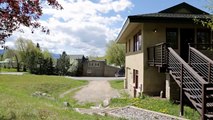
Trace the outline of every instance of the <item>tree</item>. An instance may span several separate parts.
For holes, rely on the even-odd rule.
[[[17,51],[13,49],[8,49],[10,48],[6,49],[5,53],[4,54],[4,58],[9,58],[13,59],[14,58],[16,62],[17,67],[16,65],[17,72],[21,71],[20,70],[20,66],[21,58],[18,52],[19,51]]]
[[[23,71],[26,71],[27,63],[28,61],[26,60],[30,57],[27,55],[30,55],[30,51],[31,53],[33,49],[36,49],[34,43],[30,40],[22,38],[18,38],[15,42],[15,46],[17,50],[19,55],[20,55],[22,64],[23,66]]]
[[[56,1],[58,0],[0,0],[0,41],[2,41],[7,37],[9,36],[22,25],[27,27],[31,27],[32,29],[32,34],[35,27],[36,28],[41,28],[42,32],[49,33],[49,31],[46,27],[42,26],[41,25],[38,21],[40,17],[42,14],[42,5],[44,5],[44,3],[48,3],[48,5],[53,7],[54,8],[59,9],[63,9],[61,5]]]
[[[211,14],[211,17],[207,17],[207,15],[205,19],[202,19],[194,18],[195,23],[203,25],[203,26],[208,28],[212,30],[213,30],[213,17]],[[208,0],[209,3],[208,4],[206,7],[208,8],[211,13],[213,13],[213,0]]]
[[[118,44],[117,45],[115,41],[110,41],[107,46],[106,55],[107,62],[111,64],[115,64],[117,66],[123,67],[125,63],[125,49],[124,45]]]
[[[70,61],[68,57],[67,56],[66,52],[64,51],[60,57],[57,61],[57,63],[56,68],[59,75],[66,75],[68,71],[68,70],[70,67]]]

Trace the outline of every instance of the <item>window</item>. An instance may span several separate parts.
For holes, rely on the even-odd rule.
[[[89,62],[88,65],[88,67],[100,67],[100,63],[98,62]]]
[[[197,43],[200,44],[210,44],[210,30],[206,29],[198,29],[197,32]],[[201,50],[208,49],[207,47],[209,46],[206,45],[198,45],[198,47],[197,45],[198,49],[203,49]]]
[[[137,51],[141,50],[142,42],[142,38],[141,31],[139,31],[136,35],[135,34],[133,38],[134,42],[133,46],[134,44],[133,48],[133,51]]]
[[[168,45],[169,46],[173,48],[174,49],[178,49],[178,29],[176,28],[167,28],[166,31],[166,42]]]

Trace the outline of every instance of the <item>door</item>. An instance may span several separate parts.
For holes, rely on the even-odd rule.
[[[138,96],[137,95],[138,83],[138,70],[133,70],[133,79],[134,89],[133,87],[134,91],[134,97]]]
[[[188,62],[188,58],[189,46],[188,44],[190,43],[194,43],[194,39],[195,33],[194,29],[180,29],[180,55],[183,59],[184,60],[187,62]]]

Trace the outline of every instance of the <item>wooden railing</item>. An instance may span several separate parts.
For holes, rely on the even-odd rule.
[[[193,47],[198,50],[213,50],[213,44],[196,44],[190,43],[189,46]]]
[[[148,57],[148,64],[151,66],[157,66],[162,67],[162,66],[167,64],[166,61],[167,63],[166,57],[167,59],[166,55],[167,55],[166,51],[167,53],[166,48],[166,44],[164,43],[159,43],[161,44],[157,44],[148,48],[147,47]]]
[[[162,43],[155,46],[152,46],[147,49],[148,51],[148,62],[150,66],[159,66],[166,65],[168,70],[170,74],[174,79],[176,81],[180,88],[180,96],[181,105],[180,114],[183,115],[183,103],[184,93],[201,115],[202,119],[205,120],[208,118],[213,118],[213,114],[212,116],[213,110],[213,84],[208,83],[209,79],[213,76],[213,67],[212,69],[213,63],[209,64],[210,60],[205,58],[202,53],[197,54],[198,52],[197,50],[191,47],[190,48],[190,52],[189,56],[190,66],[170,47],[167,48],[165,43]],[[199,61],[204,61],[199,63],[198,64]],[[201,71],[200,73],[195,71]]]
[[[207,81],[213,83],[213,61],[206,56],[196,49],[192,47],[189,47],[189,58],[188,62],[190,66],[191,66],[200,74],[204,77],[205,81]]]

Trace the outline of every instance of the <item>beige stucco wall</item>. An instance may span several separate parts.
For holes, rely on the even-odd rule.
[[[145,24],[144,25],[144,30],[143,28],[144,36],[143,48],[144,52],[144,61],[143,59],[144,65],[144,80],[143,93],[150,95],[160,95],[160,91],[165,91],[165,74],[163,73],[159,73],[157,67],[149,67],[147,61],[147,56],[148,58],[147,51],[147,47],[149,47],[156,44],[163,42],[165,42],[166,38],[166,34],[165,36],[166,31],[165,27],[163,24],[159,24],[147,23]],[[158,32],[153,32],[154,29],[158,30],[156,31]]]
[[[144,40],[143,44],[144,56],[144,87],[143,92],[152,95],[158,95],[162,89],[163,90],[165,94],[165,92],[167,88],[165,86],[165,77],[166,77],[164,73],[159,73],[156,68],[157,67],[152,67],[148,66],[147,61],[147,47],[149,47],[158,43],[165,42],[166,42],[166,28],[178,28],[178,49],[175,50],[179,55],[180,51],[180,29],[187,28],[191,28],[195,30],[196,33],[196,30],[196,29],[201,28],[203,27],[198,25],[192,24],[176,24],[166,23],[168,24],[162,23],[146,23],[143,25],[143,29],[144,37],[143,35]],[[158,30],[156,31],[158,32],[153,32],[154,29]],[[195,35],[195,42],[196,40],[196,34]]]
[[[141,87],[143,83],[143,61],[142,63],[143,57],[143,53],[139,53],[137,54],[126,56],[126,69],[127,67],[126,72],[126,78],[128,81],[126,82],[128,82],[127,86],[129,91],[132,97],[133,95],[133,89],[134,91],[133,86],[134,88],[133,79],[133,69],[138,70],[138,83],[139,87],[137,91],[138,91],[138,93],[140,92],[142,88]]]
[[[138,52],[133,52],[133,36],[141,30],[143,29],[143,24],[139,25],[134,29],[134,30],[130,32],[127,38],[126,38],[128,42],[126,43],[128,53],[127,51],[125,60],[126,72],[125,70],[126,78],[126,82],[128,82],[124,84],[128,85],[124,87],[127,87],[132,97],[133,95],[133,89],[134,91],[133,86],[134,88],[133,79],[133,69],[138,70],[138,82],[139,88],[137,90],[138,93],[137,94],[141,91],[142,88],[139,86],[142,86],[143,82],[143,55],[142,51],[144,50],[136,51]],[[130,45],[130,53],[129,50],[129,43]],[[143,38],[143,32],[142,34],[142,40]],[[130,39],[130,44],[129,42]]]
[[[143,93],[150,95],[159,95],[160,91],[164,91],[165,94],[166,90],[166,77],[165,73],[159,73],[157,67],[152,67],[148,66],[147,59],[147,48],[154,45],[162,42],[166,42],[166,28],[178,28],[178,33],[180,33],[180,28],[191,28],[195,29],[195,33],[197,28],[202,28],[202,26],[200,26],[193,24],[182,24],[162,23],[142,23],[137,26],[127,35],[126,40],[127,53],[126,54],[126,81],[125,86],[126,84],[128,89],[130,92],[132,96],[133,94],[133,69],[135,69],[139,71],[139,88],[142,84],[142,87],[138,89],[138,93],[141,89]],[[141,51],[133,52],[133,36],[140,30],[141,30],[142,36],[142,49]],[[178,48],[180,48],[180,34],[178,36]],[[178,53],[180,53],[179,49],[174,50]],[[129,53],[129,45],[130,43],[131,47]],[[158,30],[156,31],[158,32],[153,32],[154,29]],[[195,43],[196,41],[196,33],[195,35]],[[129,43],[129,40],[132,41]]]

